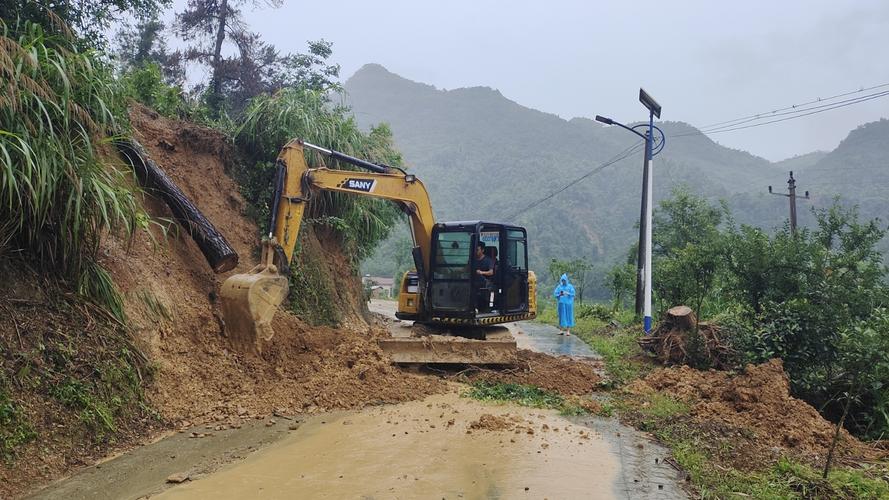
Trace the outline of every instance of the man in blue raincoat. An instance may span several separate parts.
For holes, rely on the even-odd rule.
[[[560,279],[559,283],[554,290],[554,296],[558,303],[558,313],[559,319],[560,335],[564,334],[570,336],[570,328],[575,326],[574,315],[574,306],[575,288],[570,283],[568,279],[567,274],[563,274]]]

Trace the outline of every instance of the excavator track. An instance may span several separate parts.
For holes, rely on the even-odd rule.
[[[476,364],[507,365],[514,364],[517,359],[517,349],[516,342],[508,328],[501,326],[477,326],[456,328],[449,326],[430,324],[407,324],[395,323],[390,330],[391,338],[379,340],[379,344],[383,350],[396,364]]]

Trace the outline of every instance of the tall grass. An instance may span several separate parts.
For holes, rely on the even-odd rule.
[[[248,107],[240,124],[234,130],[235,141],[251,160],[246,173],[238,180],[246,187],[248,199],[255,204],[266,205],[270,196],[274,173],[273,163],[282,146],[292,139],[297,138],[355,156],[395,166],[401,165],[401,155],[393,148],[391,132],[387,126],[374,127],[368,134],[361,131],[345,107],[332,104],[323,93],[307,89],[286,88],[270,96],[265,95],[255,98]],[[348,245],[354,265],[370,254],[380,241],[387,236],[399,213],[393,204],[387,201],[346,194],[325,192],[313,200],[305,217],[317,223],[326,223],[342,234]],[[307,159],[310,165],[323,166],[324,158],[307,151]],[[349,164],[329,165],[341,169],[354,169]],[[267,209],[261,213],[267,221]]]
[[[55,274],[73,284],[75,288],[109,306],[116,313],[120,312],[119,299],[107,275],[96,263],[100,238],[107,231],[122,228],[131,232],[139,219],[139,210],[131,190],[126,186],[126,170],[117,168],[109,159],[114,157],[107,136],[117,130],[114,78],[95,52],[82,50],[67,31],[48,32],[38,25],[29,22],[10,24],[0,20],[0,181],[0,254],[17,254],[38,265],[47,274]]]

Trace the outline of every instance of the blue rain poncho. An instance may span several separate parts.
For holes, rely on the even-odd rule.
[[[574,327],[575,323],[574,318],[574,306],[575,288],[570,283],[568,279],[567,274],[563,274],[560,279],[560,282],[554,290],[554,296],[557,300],[558,306],[559,323],[561,328],[569,328]]]

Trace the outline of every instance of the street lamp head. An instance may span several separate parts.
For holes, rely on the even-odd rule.
[[[661,113],[661,107],[644,89],[640,88],[639,97],[640,102],[655,116],[660,119]]]
[[[609,118],[601,116],[602,115],[596,115],[595,120],[605,124],[608,125],[613,125],[613,120]]]

